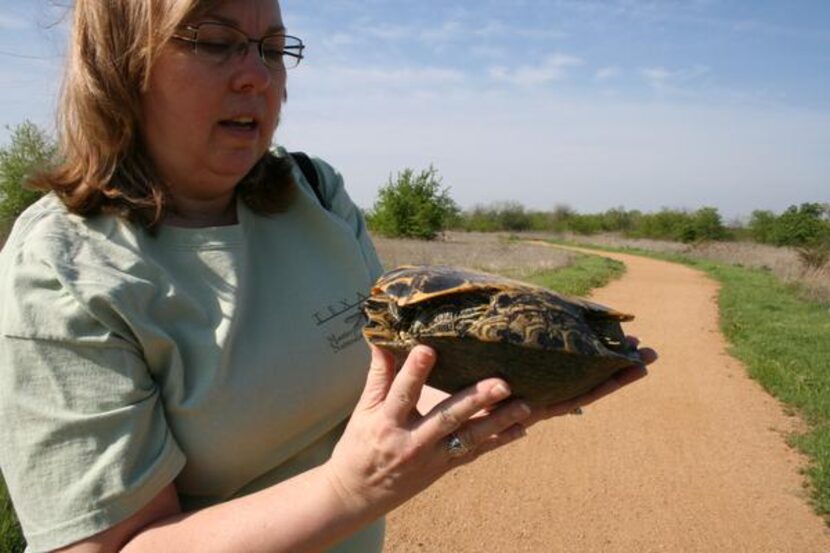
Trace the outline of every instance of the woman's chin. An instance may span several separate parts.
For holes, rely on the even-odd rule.
[[[222,156],[211,164],[216,174],[232,179],[238,182],[250,171],[263,155],[262,153],[246,151],[248,152],[240,152]]]

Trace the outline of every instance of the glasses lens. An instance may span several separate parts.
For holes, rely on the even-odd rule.
[[[294,37],[282,35],[272,35],[262,39],[262,54],[263,60],[269,67],[290,69],[296,67],[302,58],[302,51],[303,47],[301,41]]]
[[[244,34],[230,27],[216,24],[204,23],[199,26],[195,44],[196,54],[217,63],[223,63],[229,60],[231,56],[238,52],[243,52],[247,49],[248,41]]]

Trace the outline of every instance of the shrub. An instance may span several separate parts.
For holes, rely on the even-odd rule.
[[[727,230],[723,224],[721,216],[716,208],[712,207],[703,207],[695,212],[692,217],[691,223],[692,241],[711,240],[723,240],[727,238],[728,234]]]
[[[626,232],[630,230],[634,227],[636,217],[640,216],[639,212],[633,211],[627,211],[622,207],[608,209],[602,216],[602,226],[604,231],[613,232]]]
[[[441,186],[441,180],[435,168],[431,167],[416,175],[412,169],[406,169],[398,174],[394,179],[390,176],[388,183],[380,189],[378,198],[367,219],[370,228],[380,234],[390,237],[404,237],[430,240],[435,238],[439,233],[449,227],[460,211],[458,207],[448,194],[448,189]]]
[[[0,149],[0,229],[4,234],[19,214],[40,197],[43,193],[26,187],[26,181],[35,172],[47,169],[54,161],[56,153],[56,146],[46,133],[30,122],[26,121],[12,129],[11,144],[7,147]]]
[[[630,237],[681,241],[685,237],[689,237],[690,217],[688,213],[664,208],[659,212],[651,214],[644,214],[638,218],[636,226],[629,233]]]
[[[825,235],[815,239],[803,246],[795,248],[802,262],[808,267],[814,269],[820,269],[830,261],[830,232],[827,232]]]
[[[534,229],[538,230],[538,225],[543,224],[543,220],[538,218],[535,213],[527,212],[522,204],[515,202],[500,202],[487,207],[478,206],[460,215],[460,228],[469,231],[483,232],[506,231],[519,232]]]
[[[752,239],[759,243],[768,244],[773,243],[773,238],[775,231],[776,217],[773,212],[766,210],[755,210],[752,213],[748,226]]]
[[[791,206],[775,220],[772,236],[772,243],[779,246],[790,246],[803,247],[821,240],[828,231],[828,223],[824,216],[827,208],[821,203],[804,203],[799,206]]]

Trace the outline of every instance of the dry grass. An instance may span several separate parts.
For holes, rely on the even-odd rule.
[[[428,242],[424,241],[375,237],[373,240],[384,267],[389,269],[406,264],[441,264],[506,274],[518,279],[540,271],[559,269],[571,265],[577,255],[541,245],[528,244],[509,240],[506,235],[482,233],[447,232],[442,240]]]
[[[406,264],[445,264],[507,274],[520,278],[540,271],[560,268],[573,264],[574,254],[509,239],[505,233],[477,233],[447,232],[442,240],[431,242],[378,238],[374,240],[383,264],[387,269]],[[786,283],[800,285],[805,299],[830,304],[830,262],[819,269],[808,267],[795,249],[776,247],[747,242],[711,242],[696,244],[684,244],[676,242],[642,239],[629,239],[613,234],[601,234],[588,237],[576,235],[557,236],[557,238],[618,248],[630,247],[665,253],[675,253],[698,259],[708,260],[767,271]],[[550,238],[550,235],[521,234],[521,239]]]
[[[792,248],[782,248],[750,243],[707,243],[691,247],[688,255],[705,259],[766,270],[787,283],[795,283],[801,286],[808,300],[830,303],[830,263],[826,263],[820,268],[811,267],[804,262],[796,250]]]
[[[747,242],[710,242],[698,244],[683,244],[675,242],[637,239],[628,239],[612,234],[604,234],[589,237],[565,236],[567,240],[578,241],[616,248],[631,247],[666,253],[678,253],[692,258],[708,260],[767,271],[786,283],[800,285],[806,299],[830,304],[830,262],[819,268],[812,268],[805,264],[796,250],[792,248],[777,247]]]

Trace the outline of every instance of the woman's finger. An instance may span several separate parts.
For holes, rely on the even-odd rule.
[[[482,441],[478,443],[467,454],[454,457],[450,456],[450,460],[451,466],[459,466],[470,462],[485,454],[526,436],[526,427],[522,424],[517,423],[510,426],[498,434],[489,436]]]
[[[629,335],[625,337],[626,342],[630,348],[637,349],[639,355],[643,363],[647,365],[652,363],[657,360],[658,357],[656,351],[650,348],[639,348],[640,340],[635,336]]]
[[[531,414],[531,408],[524,402],[517,399],[501,405],[486,416],[469,419],[467,423],[453,433],[468,449],[477,449],[492,438],[500,435],[512,427],[525,421]]]
[[[656,351],[650,348],[639,348],[638,351],[640,358],[645,365],[651,364],[658,359],[658,355]]]
[[[509,387],[502,379],[488,379],[470,386],[441,402],[431,409],[419,422],[413,432],[418,435],[419,440],[426,442],[437,441],[456,430],[476,413],[507,398],[511,393]]]
[[[360,399],[358,403],[358,408],[372,408],[382,403],[387,396],[394,377],[394,359],[392,354],[370,343],[371,356],[371,360],[366,382]]]
[[[402,426],[408,423],[417,404],[423,387],[436,360],[436,354],[431,348],[419,345],[412,349],[391,384],[384,405],[384,410],[389,417]]]

